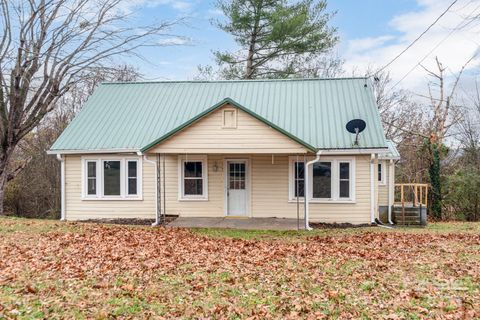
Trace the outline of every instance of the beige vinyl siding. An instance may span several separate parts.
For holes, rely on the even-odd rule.
[[[289,201],[289,155],[283,155],[246,155],[207,155],[208,171],[208,200],[179,200],[179,155],[167,155],[160,158],[162,168],[165,159],[165,187],[166,202],[166,213],[186,217],[225,217],[225,184],[224,167],[225,159],[249,159],[251,195],[250,212],[252,217],[264,217],[297,218],[297,205],[295,201]],[[155,218],[154,186],[155,180],[154,166],[143,161],[143,200],[82,200],[82,165],[81,156],[70,156],[66,157],[66,220],[98,219],[103,218]],[[310,209],[311,222],[317,222],[340,223],[345,222],[357,224],[370,222],[370,156],[357,156],[355,163],[355,175],[356,199],[355,203],[317,203],[311,202]],[[300,203],[300,215],[303,216],[303,203]],[[155,155],[149,155],[149,159],[155,159]]]
[[[190,126],[179,132],[149,151],[153,153],[195,153],[210,154],[214,153],[219,154],[274,153],[304,153],[308,151],[301,145],[290,138],[274,129],[243,111],[227,105],[213,112]],[[223,113],[224,109],[231,110],[236,110],[236,128],[224,128]]]
[[[179,155],[167,155],[161,156],[160,161],[163,170],[163,162],[165,159],[165,175],[161,174],[162,183],[165,176],[165,184],[166,210],[167,214],[194,217],[224,217],[223,207],[224,193],[223,156],[219,155],[208,155],[207,159],[208,171],[208,200],[180,200],[179,183]],[[217,163],[218,169],[216,172],[213,167]],[[191,155],[190,158],[193,159],[195,155]],[[184,158],[189,159],[188,155]]]
[[[387,206],[388,204],[389,183],[389,178],[390,180],[389,173],[389,167],[390,165],[388,161],[382,160],[378,160],[382,163],[383,163],[383,167],[384,181],[384,185],[380,182],[378,182],[379,203],[379,206]],[[377,169],[377,173],[378,175],[378,171]]]
[[[202,200],[179,200],[178,183],[178,155],[166,155],[165,159],[166,165],[166,214],[177,214],[184,217],[223,217],[225,213],[224,160],[229,158],[240,159],[249,159],[250,166],[251,188],[251,199],[250,204],[252,217],[264,217],[297,218],[297,204],[293,201],[289,201],[289,163],[287,155],[275,155],[272,162],[272,155],[208,155],[208,201]],[[370,161],[369,156],[361,156],[356,158],[355,165],[356,203],[317,203],[311,202],[310,213],[312,222],[332,222],[366,223],[370,222]],[[300,213],[303,217],[303,203],[300,203]],[[217,172],[213,171],[215,163],[218,168]]]
[[[97,219],[108,218],[147,218],[151,219],[155,218],[155,192],[154,186],[155,178],[154,165],[142,161],[139,162],[143,164],[142,170],[143,180],[143,200],[82,200],[82,157],[79,155],[67,155],[65,159],[66,205],[66,220],[73,220]],[[103,155],[96,155],[90,157],[101,157]]]

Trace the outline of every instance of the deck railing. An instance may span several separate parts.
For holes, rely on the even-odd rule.
[[[402,183],[398,184],[395,184],[395,189],[394,210],[396,223],[404,225],[426,225],[426,211],[428,204],[428,190],[429,186],[428,184],[412,183]]]
[[[427,207],[428,203],[428,190],[429,186],[428,184],[414,183],[400,183],[395,185],[395,198],[394,205],[401,205],[403,206],[408,205],[412,205],[413,207],[422,206]]]

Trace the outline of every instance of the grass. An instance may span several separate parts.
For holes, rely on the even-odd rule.
[[[235,319],[248,318],[393,318],[417,319],[434,318],[480,318],[480,223],[435,223],[423,228],[406,228],[391,230],[380,228],[322,229],[307,232],[212,229],[173,230],[160,228],[104,225],[0,217],[0,318],[34,319],[55,318],[90,319],[125,318],[218,318]]]
[[[392,229],[365,227],[359,228],[335,228],[315,229],[311,231],[289,231],[267,230],[248,230],[232,229],[210,228],[195,228],[191,230],[198,234],[218,238],[222,238],[226,237],[238,239],[255,240],[267,240],[282,239],[289,240],[317,236],[324,236],[356,234],[361,234],[367,232],[392,232]],[[418,227],[404,228],[400,227],[394,230],[406,233],[421,234],[446,234],[450,233],[463,234],[480,234],[480,223],[458,222],[440,222],[428,224],[426,227]]]

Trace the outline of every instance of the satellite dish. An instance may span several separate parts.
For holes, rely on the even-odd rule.
[[[346,127],[347,131],[351,133],[356,135],[354,145],[358,145],[358,141],[359,133],[360,133],[365,130],[366,126],[366,122],[364,120],[360,119],[352,119],[354,120],[350,120],[346,125]]]

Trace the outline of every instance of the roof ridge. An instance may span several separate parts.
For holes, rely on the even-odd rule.
[[[334,78],[305,78],[283,79],[253,79],[223,80],[159,80],[147,81],[149,80],[141,81],[134,81],[126,82],[122,81],[104,82],[100,83],[103,85],[126,84],[147,84],[170,83],[233,83],[256,82],[291,82],[314,81],[330,81],[353,80],[366,80],[368,77],[338,77]]]

